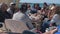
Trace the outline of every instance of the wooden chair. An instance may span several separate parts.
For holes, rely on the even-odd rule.
[[[21,33],[25,30],[29,30],[25,23],[23,23],[23,22],[10,19],[6,19],[5,22],[6,28],[10,30],[12,31],[10,32]]]

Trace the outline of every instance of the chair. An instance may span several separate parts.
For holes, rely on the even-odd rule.
[[[1,31],[6,32],[7,31],[4,23],[0,22],[0,32],[3,32]]]
[[[12,31],[10,32],[21,33],[25,30],[29,30],[25,23],[23,23],[23,22],[10,19],[6,19],[5,22],[7,30],[8,29]]]

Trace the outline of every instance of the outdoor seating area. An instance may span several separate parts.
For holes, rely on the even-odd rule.
[[[50,1],[44,0],[46,1],[41,0],[37,1],[38,0],[33,0],[27,1],[29,0],[25,1],[27,0],[22,1],[24,0],[9,0],[11,1],[7,0],[9,1],[5,0],[3,1],[1,0],[0,1],[0,34],[60,34],[60,6],[59,1],[56,0],[54,3],[53,0],[48,0]],[[4,1],[5,1],[5,2],[4,3]],[[11,3],[10,4],[10,2],[11,2]]]

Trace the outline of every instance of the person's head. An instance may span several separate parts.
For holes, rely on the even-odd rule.
[[[53,3],[52,6],[56,6],[57,5]]]
[[[15,8],[16,4],[12,2],[10,4],[10,8],[13,9]]]
[[[34,4],[34,8],[37,9],[39,6],[39,4]]]
[[[21,10],[20,9],[19,7],[18,7],[15,8],[15,13]]]
[[[44,1],[43,7],[45,10],[48,6],[46,2],[45,3]]]
[[[60,7],[59,5],[56,9],[55,14],[59,14],[60,16]]]
[[[44,4],[44,7],[48,6],[46,2],[44,2],[43,6]]]
[[[27,4],[27,7],[29,10],[31,6],[29,5],[31,4]]]
[[[1,9],[2,11],[6,11],[8,7],[7,4],[3,3],[1,5]]]
[[[55,7],[53,6],[49,9],[53,12],[55,12],[57,10],[57,6]]]
[[[24,13],[27,11],[27,4],[22,4],[20,10],[23,14]]]

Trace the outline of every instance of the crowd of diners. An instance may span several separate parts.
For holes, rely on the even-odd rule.
[[[57,6],[57,5],[53,3],[54,4],[49,5],[45,2],[43,5],[42,9],[37,2],[36,5],[35,3],[33,7],[30,7],[32,6],[28,3],[24,3],[20,5],[22,6],[19,8],[20,7],[16,7],[16,3],[12,3],[14,2],[10,3],[10,5],[8,5],[4,3],[0,3],[0,22],[3,22],[4,24],[5,19],[10,19],[24,22],[29,29],[31,30],[35,28],[36,28],[37,32],[33,32],[27,30],[22,33],[25,34],[37,34],[38,31],[39,34],[54,34],[55,31],[57,31],[57,28],[54,29],[50,31],[46,32],[45,33],[46,28],[48,28],[52,26],[55,26],[60,25],[60,6]]]

